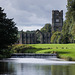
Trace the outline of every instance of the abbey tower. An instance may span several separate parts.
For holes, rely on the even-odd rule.
[[[63,10],[59,11],[57,10],[53,10],[52,13],[52,31],[61,31],[62,30],[63,22]]]

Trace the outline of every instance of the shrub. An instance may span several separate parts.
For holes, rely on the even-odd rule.
[[[72,58],[71,57],[67,57],[68,62],[69,61],[72,61]]]
[[[11,51],[14,53],[32,53],[35,48],[31,46],[22,44],[16,44],[18,45],[13,45]]]

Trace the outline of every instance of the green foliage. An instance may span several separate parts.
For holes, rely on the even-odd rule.
[[[69,61],[72,61],[72,58],[71,57],[67,57],[68,62]]]
[[[68,0],[67,5],[67,10],[68,10],[66,14],[66,19],[70,24],[72,21],[73,20],[75,20],[74,17],[75,19],[74,15],[75,17],[75,0]],[[70,21],[71,22],[69,22],[69,21]]]
[[[10,48],[6,49],[0,49],[0,59],[5,58],[9,58],[10,57],[12,53]]]
[[[8,47],[8,45],[14,44],[17,40],[17,34],[18,30],[17,27],[14,26],[16,25],[15,22],[12,20],[14,19],[9,19],[6,17],[6,13],[3,13],[4,9],[3,11],[1,7],[0,8],[0,47],[1,49],[7,47]]]
[[[74,42],[75,38],[75,32],[74,34],[75,30],[75,0],[68,0],[67,5],[66,19],[63,26],[62,33],[63,37],[62,35],[63,43],[74,43],[75,41]]]
[[[40,48],[38,49],[29,45],[19,44],[15,45],[11,45],[13,46],[9,48],[11,48],[11,52],[14,53],[34,53],[39,50],[40,50]]]
[[[19,45],[12,45],[11,51],[14,53],[25,53],[26,50],[31,49],[32,49],[32,47],[27,45],[17,44]]]
[[[41,29],[40,31],[44,33],[45,32],[51,32],[51,24],[44,24],[46,25],[42,28]]]
[[[61,33],[62,32],[58,32],[58,31],[54,33],[53,34],[51,37],[51,43],[60,43]]]

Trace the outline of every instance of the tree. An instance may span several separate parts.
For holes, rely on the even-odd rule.
[[[42,28],[41,29],[40,31],[43,32],[51,32],[51,24],[47,24],[49,23],[45,24],[46,25]]]
[[[51,37],[51,43],[58,43],[59,45],[61,37],[61,32],[57,31],[53,33]]]
[[[5,11],[1,8],[3,7],[0,7],[0,48],[5,48],[9,45],[10,45],[14,44],[17,40],[18,29],[17,28],[15,25],[16,25],[14,21],[12,20],[14,19],[11,19],[7,18],[6,13],[2,12]]]
[[[75,36],[74,32],[75,32],[74,28],[75,26],[75,0],[68,0],[67,5],[66,19],[63,26],[62,33],[62,40],[63,38],[62,42],[65,43],[70,43],[74,42]]]

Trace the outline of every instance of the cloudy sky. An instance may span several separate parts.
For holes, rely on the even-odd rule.
[[[52,20],[52,10],[63,10],[64,15],[63,16],[64,20],[65,18],[65,12],[67,11],[66,7],[67,3],[67,0],[0,0],[0,5],[4,10],[5,13],[7,13],[7,17],[10,18],[14,18],[15,23],[16,21],[16,25],[20,31],[21,30],[23,29],[24,31],[29,30],[34,30],[42,28],[46,23],[52,23],[51,18]]]

